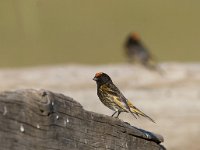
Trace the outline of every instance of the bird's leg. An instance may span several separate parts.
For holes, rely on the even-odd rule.
[[[112,115],[112,118],[117,112],[119,111],[115,111]]]
[[[120,115],[121,111],[117,111],[118,113],[116,117],[117,119],[119,115]]]

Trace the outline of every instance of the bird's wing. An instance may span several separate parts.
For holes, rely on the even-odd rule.
[[[138,118],[134,115],[136,114],[137,116],[136,112],[135,114],[133,113],[128,105],[127,100],[117,87],[113,84],[105,84],[107,85],[103,85],[102,88],[104,88],[104,91],[108,94],[109,94],[112,99],[115,103],[116,104],[122,109],[126,112],[130,112],[136,119]]]
[[[109,84],[107,87],[108,93],[112,94],[113,96],[114,102],[120,106],[125,110],[127,110],[136,118],[137,118],[136,115],[138,116],[140,115],[147,118],[151,121],[155,123],[155,121],[147,115],[141,111],[131,103],[131,101],[125,98],[125,97],[120,91],[114,84]]]
[[[121,97],[123,96],[119,90],[115,85],[109,84],[104,84],[106,85],[102,85],[102,87],[101,87],[104,92],[106,92],[113,101],[115,104],[116,104],[122,109],[127,112],[130,110],[126,108],[128,107],[127,106],[124,102]]]
[[[127,100],[117,87],[113,84],[104,84],[106,85],[102,85],[102,87],[101,87],[103,91],[107,93],[109,96],[115,103],[116,104],[122,109],[127,112],[129,111],[136,119],[137,117],[135,115],[139,116],[140,115],[147,118],[153,122],[155,123],[155,121],[151,118],[145,114],[137,108],[130,102],[132,101]]]

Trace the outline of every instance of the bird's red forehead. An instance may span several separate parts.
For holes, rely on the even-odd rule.
[[[95,75],[95,77],[98,77],[102,75],[104,73],[102,72],[97,72]]]
[[[138,34],[139,33],[133,32],[135,33],[132,33],[131,37],[134,39],[139,40],[140,38]]]

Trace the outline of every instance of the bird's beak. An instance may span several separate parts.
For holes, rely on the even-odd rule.
[[[99,80],[95,77],[92,79],[95,81]]]

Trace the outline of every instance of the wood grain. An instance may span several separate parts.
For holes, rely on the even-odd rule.
[[[10,91],[0,93],[0,149],[4,150],[74,150],[78,149],[85,150],[92,150],[96,149],[101,150],[105,149],[112,150],[127,150],[131,149],[142,150],[161,150],[166,149],[159,143],[163,142],[162,136],[134,127],[118,119],[84,110],[81,105],[70,97],[44,90],[39,90],[28,89],[24,90]]]

